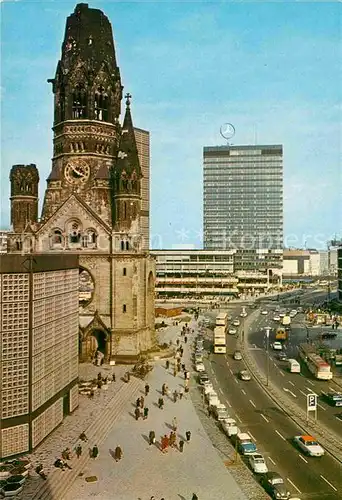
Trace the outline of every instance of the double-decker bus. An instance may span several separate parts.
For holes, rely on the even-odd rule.
[[[219,313],[216,318],[216,325],[214,329],[214,339],[213,337],[214,353],[226,354],[226,335],[228,328],[228,313]]]
[[[331,380],[333,376],[330,365],[322,358],[312,350],[312,347],[305,344],[301,344],[299,348],[299,354],[300,358],[304,361],[307,366],[309,370],[317,379],[324,380]]]

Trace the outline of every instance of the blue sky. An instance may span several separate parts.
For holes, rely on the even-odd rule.
[[[194,244],[201,248],[202,218],[202,146],[224,144],[219,131],[221,123],[232,122],[236,130],[233,144],[284,144],[284,231],[287,243],[296,246],[318,247],[336,233],[341,235],[342,197],[342,4],[335,2],[118,2],[92,1],[89,5],[103,10],[112,23],[118,61],[125,90],[133,94],[132,111],[135,125],[151,131],[151,224],[152,246],[168,248],[176,244]],[[66,18],[74,9],[76,1],[19,1],[1,3],[1,175],[0,179],[1,213],[0,228],[9,227],[9,170],[14,163],[36,163],[41,174],[40,201],[42,197],[51,165],[53,99],[50,85],[45,80],[53,77],[60,54]]]

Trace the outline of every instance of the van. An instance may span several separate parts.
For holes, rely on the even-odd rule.
[[[301,369],[300,364],[297,360],[293,359],[289,359],[288,362],[288,370],[292,373],[300,373]]]

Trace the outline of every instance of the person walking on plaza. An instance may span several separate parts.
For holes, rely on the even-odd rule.
[[[144,398],[142,395],[140,398],[140,407],[143,408],[144,408]]]
[[[112,375],[112,381],[115,382],[116,380],[116,376],[114,372]]]
[[[139,408],[140,406],[140,396],[136,401],[136,408]]]
[[[184,440],[181,439],[179,442],[179,451],[182,452],[183,452],[184,444]]]
[[[166,392],[166,385],[167,384],[163,383],[162,388],[162,396],[165,396]]]
[[[175,365],[173,372],[174,377],[176,377],[177,373],[177,370]]]
[[[169,364],[170,364],[169,360],[166,360],[166,367],[167,371],[169,368]]]
[[[186,437],[188,443],[189,442],[191,437],[191,431],[186,431],[185,435],[186,433]]]
[[[88,439],[84,431],[80,434],[79,439],[85,442],[89,440]]]
[[[75,452],[78,459],[79,459],[82,453],[82,446],[79,444],[78,444],[75,449]]]
[[[145,389],[145,396],[148,396],[150,388],[148,384],[146,382]]]
[[[117,463],[122,458],[123,454],[122,450],[119,444],[115,449],[114,453],[114,457]]]
[[[172,427],[174,432],[178,431],[177,430],[178,424],[177,419],[175,416],[172,421]]]
[[[172,431],[170,432],[169,441],[170,447],[175,447],[176,445],[176,433]]]
[[[179,395],[180,401],[182,399],[184,392],[183,388],[182,387],[179,391]]]
[[[165,434],[161,439],[161,450],[163,453],[167,452],[167,449],[169,445],[169,439],[167,435]]]
[[[178,394],[177,390],[174,390],[173,395],[173,399],[174,403],[176,403],[178,398]]]
[[[149,410],[146,406],[144,409],[143,419],[146,420],[148,417]]]
[[[155,430],[154,432],[153,430],[149,432],[149,445],[151,445],[155,443]]]
[[[158,400],[158,405],[159,409],[163,409],[164,405],[164,400],[161,396]]]
[[[192,500],[198,500],[198,496],[194,493],[193,492]]]
[[[187,340],[187,336],[185,336],[184,338],[184,342],[186,345],[188,338]]]
[[[136,421],[138,420],[141,415],[140,410],[137,406],[135,409],[135,417]]]
[[[99,451],[97,445],[95,445],[94,447],[93,445],[92,452],[92,458],[96,459],[99,453]]]

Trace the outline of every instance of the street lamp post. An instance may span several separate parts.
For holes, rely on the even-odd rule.
[[[266,353],[267,367],[267,371],[266,386],[270,385],[269,384],[269,339],[270,327],[266,327]]]

